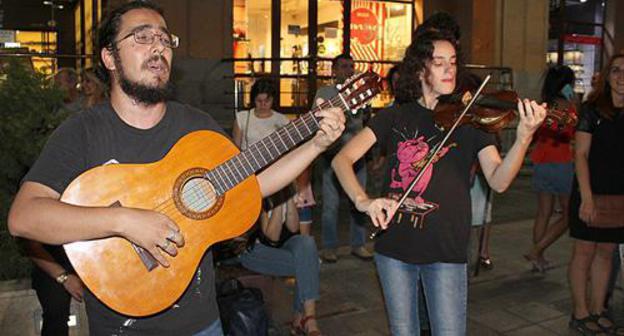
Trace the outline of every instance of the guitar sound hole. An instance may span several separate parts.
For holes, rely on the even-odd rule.
[[[202,177],[195,177],[186,181],[181,190],[180,199],[184,207],[190,211],[200,213],[207,211],[213,206],[216,201],[216,195],[213,186],[209,181]]]
[[[196,220],[203,220],[211,217],[217,213],[223,207],[225,196],[217,194],[211,182],[205,177],[208,172],[208,169],[196,167],[197,168],[191,168],[182,173],[176,180],[173,190],[173,197],[175,205],[179,212],[186,217]]]

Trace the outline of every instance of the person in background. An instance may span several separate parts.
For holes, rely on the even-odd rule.
[[[82,79],[79,88],[83,95],[84,108],[88,108],[106,101],[107,97],[106,87],[102,81],[98,78],[93,69],[85,69],[82,73]]]
[[[64,251],[62,246],[43,244],[32,240],[24,239],[22,241],[26,254],[34,264],[31,277],[31,285],[35,291],[42,309],[42,319],[41,336],[56,336],[69,335],[68,321],[70,314],[71,299],[73,298],[82,303],[83,293],[83,283],[75,273]]]
[[[296,205],[292,197],[285,198],[283,190],[278,196],[264,200],[269,204],[261,213],[260,226],[250,237],[251,247],[248,252],[242,254],[240,260],[243,266],[258,273],[282,276],[296,276],[296,289],[294,309],[293,331],[298,331],[307,335],[320,335],[315,318],[315,303],[318,299],[319,267],[317,248],[313,238],[309,234],[312,217],[311,209],[303,210],[305,224],[300,226]],[[253,85],[251,91],[252,108],[247,111],[237,112],[233,130],[233,136],[235,143],[244,150],[289,122],[286,116],[271,109],[277,92],[273,81],[267,78],[260,78]],[[303,203],[311,206],[314,200],[312,195],[312,200],[306,199]],[[299,235],[301,226],[305,228],[307,235]],[[309,166],[299,175],[298,179],[309,171]]]
[[[83,283],[75,273],[68,259],[62,246],[45,244],[30,239],[22,239],[21,242],[26,255],[34,265],[31,275],[31,286],[35,291],[42,310],[42,318],[41,335],[69,335],[68,324],[72,297],[78,302],[82,302],[83,294]],[[60,68],[53,78],[55,85],[64,92],[63,107],[72,112],[78,112],[81,108],[82,98],[78,89],[76,71],[71,68]]]
[[[477,236],[477,264],[474,264],[475,269],[474,274],[476,276],[481,268],[488,270],[493,269],[494,265],[490,256],[489,245],[491,229],[491,214],[493,198],[493,192],[487,183],[478,163],[479,162],[475,162],[471,175],[471,187],[470,191],[472,210],[472,225]],[[463,93],[467,91],[475,92],[480,86],[483,80],[475,73],[463,70],[459,72],[457,76],[457,84],[455,90],[456,93]],[[501,143],[500,134],[496,132],[495,136],[498,151],[501,151]]]
[[[472,224],[473,228],[478,228],[477,232],[477,247],[478,258],[476,267],[488,270],[493,269],[494,265],[490,256],[489,245],[492,216],[491,216],[493,192],[479,168],[477,164],[475,164],[470,191],[472,210]],[[479,273],[475,270],[475,275]]]
[[[287,188],[273,196],[265,199],[265,211],[263,211],[259,220],[259,225],[251,235],[249,249],[240,256],[241,264],[246,268],[262,274],[268,274],[278,276],[295,276],[294,313],[291,334],[300,335],[321,336],[316,319],[316,303],[319,298],[319,288],[320,268],[316,244],[312,236],[299,234],[300,226],[296,206],[291,193]]]
[[[299,175],[295,181],[296,193],[294,200],[298,212],[300,225],[300,233],[303,235],[311,235],[311,228],[313,220],[313,211],[316,204],[312,188],[312,177],[313,165],[310,165]]]
[[[532,263],[534,270],[544,271],[550,267],[550,263],[544,256],[545,250],[555,242],[568,228],[568,213],[569,199],[572,186],[574,170],[572,148],[571,142],[574,135],[574,127],[570,125],[563,125],[555,123],[551,125],[543,124],[534,137],[534,147],[530,155],[533,165],[533,186],[537,194],[538,205],[533,230],[533,239],[530,251],[523,256]],[[575,76],[573,70],[567,66],[558,65],[549,68],[546,72],[541,94],[543,102],[562,113],[571,115],[575,117],[577,113],[577,100],[574,92]],[[558,202],[561,209],[561,215],[554,223],[550,223],[552,216],[555,202]]]
[[[277,90],[273,81],[268,78],[260,78],[254,82],[252,86],[250,96],[252,104],[251,109],[244,111],[237,112],[233,128],[233,140],[243,151],[251,145],[272,133],[280,127],[285,125],[290,121],[286,116],[273,110],[273,101],[277,94]]]
[[[388,72],[386,77],[386,81],[389,92],[392,98],[391,101],[386,107],[390,107],[396,103],[396,94],[395,94],[398,81],[399,77],[399,65],[394,65]]]
[[[64,92],[63,103],[64,108],[65,108],[71,112],[77,112],[82,109],[83,99],[78,88],[78,73],[72,68],[61,68],[54,74],[53,78],[54,84]]]
[[[574,154],[576,174],[569,203],[569,223],[570,235],[574,240],[573,252],[568,271],[573,304],[573,310],[569,326],[585,335],[624,335],[624,330],[616,326],[612,319],[604,310],[605,298],[612,267],[612,258],[616,245],[624,242],[624,217],[619,225],[602,225],[596,221],[596,195],[624,195],[624,121],[624,54],[616,54],[611,57],[600,74],[596,87],[582,106],[575,135],[575,150]]]
[[[322,170],[322,243],[324,249],[320,256],[326,263],[335,263],[338,259],[336,251],[338,244],[338,236],[337,227],[340,198],[342,191],[330,163],[334,156],[346,142],[363,128],[363,113],[360,111],[348,116],[345,131],[341,137],[320,159]],[[366,219],[355,210],[350,208],[350,226],[351,254],[362,260],[372,260],[372,254],[365,248],[366,236]],[[335,80],[335,84],[341,84],[354,74],[354,62],[351,56],[346,54],[342,54],[335,57],[332,62],[332,70]],[[316,95],[315,101],[319,98],[328,99],[339,93],[335,85],[320,87]],[[361,184],[365,185],[367,176],[366,163],[363,158],[356,165],[357,176]]]

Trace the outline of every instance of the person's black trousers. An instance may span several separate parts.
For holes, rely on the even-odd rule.
[[[70,312],[71,296],[65,289],[63,285],[59,284],[52,278],[36,267],[34,267],[32,275],[32,287],[36,292],[37,296],[42,308],[42,321],[43,321],[41,333],[42,336],[56,335],[68,335],[68,320]]]

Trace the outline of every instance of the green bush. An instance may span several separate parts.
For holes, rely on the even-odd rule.
[[[49,83],[42,74],[35,72],[22,62],[11,61],[2,69],[3,77],[0,81],[0,222],[0,280],[4,280],[25,277],[30,273],[30,264],[27,258],[23,257],[15,241],[8,233],[6,219],[11,202],[18,189],[21,180],[37,157],[48,136],[67,117],[67,112],[62,108],[63,92]]]

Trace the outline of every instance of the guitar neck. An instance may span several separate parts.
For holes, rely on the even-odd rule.
[[[338,107],[344,111],[349,108],[339,92],[336,96],[297,118],[289,123],[279,128],[274,132],[255,143],[250,145],[247,149],[216,167],[205,175],[213,184],[217,193],[221,195],[234,187],[251,175],[257,172],[267,166],[317,132],[319,128],[320,118],[314,115],[318,110],[334,107]]]

